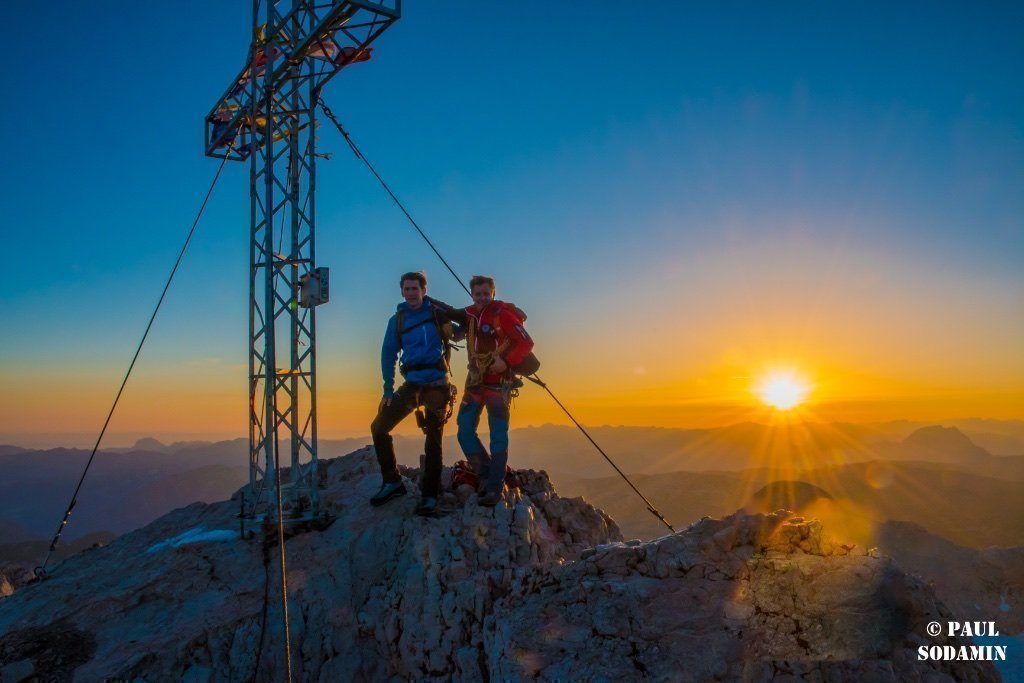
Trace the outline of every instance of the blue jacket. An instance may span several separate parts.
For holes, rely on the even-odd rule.
[[[425,299],[423,305],[417,310],[413,311],[404,301],[398,305],[397,310],[404,310],[402,339],[400,348],[396,332],[397,312],[389,320],[382,344],[381,357],[381,365],[383,380],[383,393],[386,398],[392,396],[394,390],[395,366],[401,349],[401,360],[406,365],[432,364],[438,367],[409,371],[405,378],[409,382],[424,384],[446,379],[446,372],[439,367],[444,354],[444,344],[436,324],[432,321],[434,310],[430,301]]]

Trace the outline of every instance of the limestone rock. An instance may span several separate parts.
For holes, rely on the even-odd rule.
[[[827,537],[819,522],[779,513],[702,520],[684,531],[652,541],[624,543],[613,520],[581,499],[560,498],[542,472],[519,472],[520,488],[509,490],[496,508],[480,508],[471,489],[445,494],[440,519],[415,517],[413,494],[374,509],[367,502],[380,483],[371,448],[323,463],[327,483],[322,497],[338,518],[328,529],[292,535],[285,543],[292,670],[297,680],[601,680],[672,679],[940,680],[946,675],[981,681],[998,679],[991,665],[959,662],[956,670],[910,656],[927,622],[947,613],[926,584],[901,572],[888,558],[853,554]],[[274,542],[226,540],[222,531],[237,528],[237,501],[184,507],[103,547],[75,556],[54,568],[48,580],[26,586],[0,602],[0,672],[27,660],[40,680],[223,681],[284,679],[285,663],[278,548]],[[418,471],[406,468],[407,486],[414,489]]]
[[[918,662],[917,647],[922,644],[970,644],[945,638],[922,640],[928,621],[948,618],[944,608],[921,580],[903,573],[889,558],[854,556],[825,536],[820,523],[777,513],[770,515],[737,515],[721,520],[705,520],[680,533],[637,547],[615,543],[598,549],[576,562],[548,570],[497,602],[495,628],[487,636],[491,680],[534,678],[541,680],[819,680],[1000,680],[989,662]]]

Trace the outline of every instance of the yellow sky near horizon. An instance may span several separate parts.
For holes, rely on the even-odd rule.
[[[566,372],[541,373],[555,394],[584,424],[700,428],[718,427],[743,421],[768,423],[785,413],[765,405],[754,392],[754,381],[776,365],[767,364],[761,369],[742,370],[733,366],[673,385],[663,382],[637,382],[628,386],[623,382],[570,384],[574,378]],[[939,422],[957,418],[1024,419],[1024,391],[996,391],[982,387],[944,387],[892,382],[884,386],[879,379],[853,374],[826,375],[787,364],[813,385],[806,402],[791,414],[802,419],[826,422],[880,422],[899,419]],[[179,438],[232,438],[247,434],[244,366],[232,366],[224,372],[217,389],[202,386],[212,377],[146,372],[128,387],[111,424],[110,432],[143,435],[175,434]],[[0,395],[0,433],[19,434],[58,432],[98,433],[117,388],[108,376],[90,380],[38,380],[42,391]],[[367,435],[379,397],[376,380],[361,390],[336,389],[322,379],[319,400],[319,429],[322,438],[343,438]],[[513,426],[571,423],[541,388],[528,383],[514,403]],[[417,430],[410,419],[397,433],[414,434]],[[612,379],[632,370],[608,373]]]
[[[565,304],[553,307],[510,296],[530,313],[529,326],[543,364],[540,375],[584,424],[680,427],[714,427],[746,420],[768,420],[773,413],[754,396],[754,385],[773,369],[788,368],[812,385],[803,414],[814,420],[860,422],[968,418],[1024,419],[1024,295],[1015,284],[995,278],[983,279],[937,265],[900,262],[881,253],[765,243],[682,256],[668,253],[646,272],[607,273],[555,293]],[[247,430],[247,380],[242,329],[237,356],[211,355],[198,342],[194,348],[161,346],[159,324],[156,343],[144,350],[110,428],[111,432],[244,435]],[[98,432],[131,354],[118,362],[113,351],[84,363],[89,354],[69,341],[74,354],[49,357],[42,366],[2,362],[6,388],[0,394],[0,433]],[[319,331],[319,430],[324,439],[366,435],[379,398],[379,335],[390,312],[383,310],[374,329],[346,328],[342,340]],[[569,422],[542,389],[528,384],[515,404],[513,426]],[[342,314],[332,304],[320,311],[321,322]],[[456,369],[455,382],[461,387],[465,371]],[[399,433],[416,433],[411,421]]]

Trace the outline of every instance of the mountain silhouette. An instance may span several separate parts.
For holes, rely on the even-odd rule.
[[[594,427],[591,432],[623,470],[633,476],[667,474],[688,493],[682,498],[655,478],[650,485],[662,491],[674,518],[690,521],[706,514],[726,514],[744,505],[758,488],[772,481],[798,478],[796,470],[846,466],[875,461],[917,461],[946,463],[995,480],[1024,481],[1024,456],[993,457],[973,444],[961,429],[893,423],[877,427],[836,423],[781,431],[749,421],[725,428],[698,430],[631,427]],[[135,444],[149,450],[109,449],[98,453],[63,539],[68,540],[94,532],[124,533],[180,506],[199,500],[209,502],[224,498],[248,479],[248,438],[209,443],[185,441],[167,445],[155,439],[141,439]],[[32,537],[49,538],[61,517],[90,452],[78,449],[29,450],[12,447],[0,459],[0,518],[18,524]],[[633,508],[622,504],[629,496],[616,481],[600,482],[615,474],[573,427],[547,426],[513,430],[511,463],[518,468],[544,469],[563,489],[588,494],[601,507],[614,511],[629,535],[648,537],[660,531],[644,519],[643,532],[636,530]],[[979,535],[949,537],[967,545],[1018,542],[1012,533],[984,529]],[[399,463],[418,465],[422,438],[395,436]],[[349,452],[369,443],[369,437],[320,441],[321,457]],[[445,438],[446,463],[459,458],[460,450],[453,435]],[[1016,423],[982,422],[979,427],[1003,430],[1013,436]],[[946,516],[942,524],[927,527],[944,534],[957,523],[956,516]],[[851,481],[850,486],[874,499],[874,490]],[[904,470],[870,465],[866,474]],[[950,499],[961,501],[960,484],[952,482]],[[990,493],[1000,495],[1009,486],[993,483]],[[988,495],[979,483],[970,495]],[[832,493],[828,482],[809,481]],[[923,520],[916,514],[895,519]],[[980,507],[975,501],[966,501],[967,509]],[[703,472],[704,476],[688,476],[681,472]],[[595,483],[576,485],[586,478]],[[865,469],[852,469],[863,477]]]
[[[900,453],[902,459],[917,459],[935,462],[945,462],[967,464],[973,464],[993,458],[989,452],[973,443],[965,434],[955,427],[930,426],[919,428],[902,441],[903,448]]]
[[[915,522],[930,532],[965,546],[977,548],[1024,545],[1024,498],[1020,494],[1024,479],[1017,461],[1011,477],[977,473],[974,465],[882,460],[793,470],[786,473],[786,481],[795,480],[824,490],[831,500],[819,504],[813,514],[844,518],[865,528],[863,537],[857,534],[859,541],[878,543],[870,530],[877,524],[890,520]],[[705,515],[722,516],[749,504],[757,491],[779,479],[780,471],[769,468],[740,471],[675,472],[652,475],[633,475],[631,479],[673,524],[687,524]],[[570,495],[581,495],[614,517],[627,538],[651,538],[664,533],[663,528],[618,476],[595,479],[554,479],[561,490]],[[992,458],[994,468],[1003,459]]]
[[[816,500],[823,499],[832,500],[832,496],[825,490],[815,485],[800,481],[774,481],[764,486],[754,493],[747,508],[754,511],[765,512],[773,512],[777,510],[788,510],[800,512]]]

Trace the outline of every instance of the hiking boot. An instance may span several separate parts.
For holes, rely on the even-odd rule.
[[[502,496],[500,492],[492,491],[483,494],[478,500],[478,505],[486,507],[494,507],[502,500]]]
[[[392,483],[384,483],[379,491],[369,499],[372,506],[380,506],[395,498],[406,494],[407,490],[403,483],[401,481]]]
[[[437,511],[437,497],[423,496],[417,506],[415,511],[417,515],[428,517],[432,517],[436,515]]]

